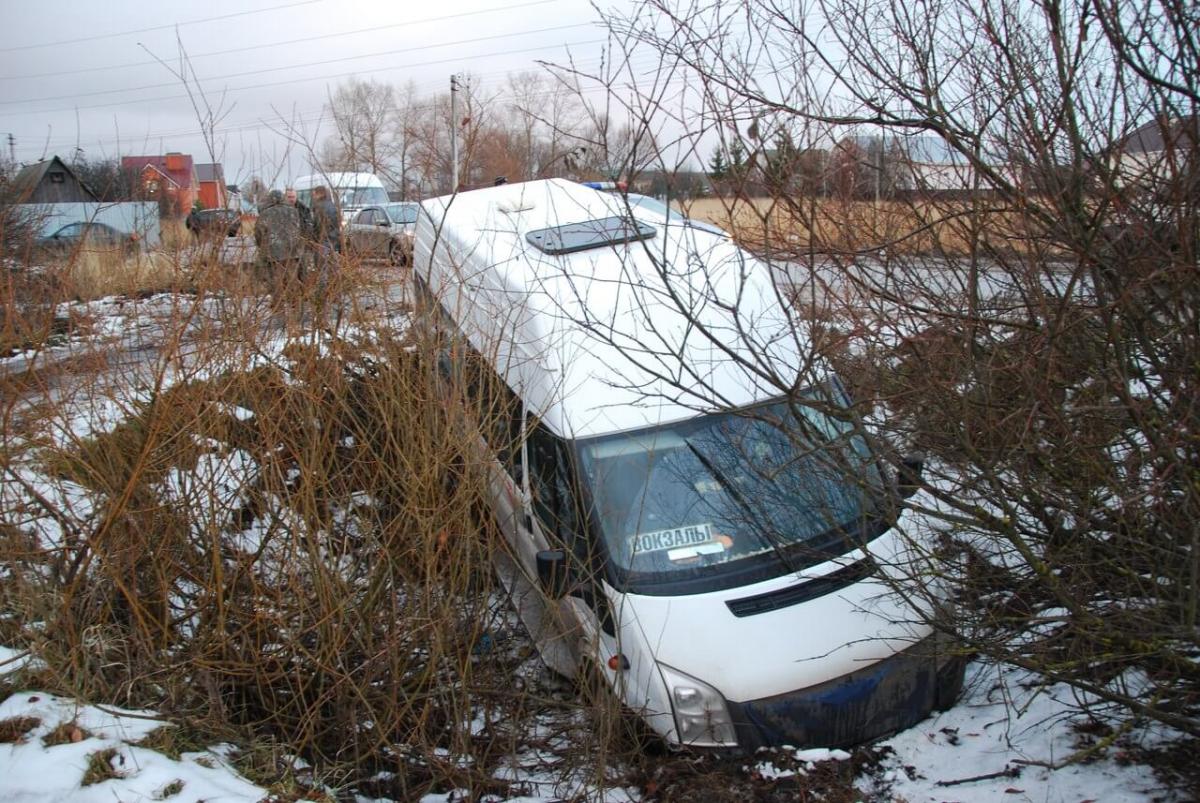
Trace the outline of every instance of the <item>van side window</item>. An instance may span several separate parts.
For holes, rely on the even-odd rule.
[[[517,470],[520,458],[522,404],[504,381],[494,372],[489,363],[463,338],[456,337],[444,346],[439,362],[442,373],[460,387],[484,439],[513,477],[519,479],[521,473]]]
[[[612,610],[597,581],[603,576],[586,533],[587,515],[582,509],[583,491],[576,481],[577,474],[565,443],[537,424],[536,417],[527,418],[527,445],[529,480],[534,514],[544,529],[570,551],[575,558],[574,570],[580,573],[582,598],[595,611],[601,630],[610,635],[616,635],[616,622]]]
[[[530,416],[528,430],[528,451],[530,487],[535,514],[549,532],[556,534],[567,546],[575,547],[582,529],[577,504],[579,493],[572,480],[573,474],[563,442],[536,424],[535,420]],[[576,554],[584,558],[587,552],[576,549]]]

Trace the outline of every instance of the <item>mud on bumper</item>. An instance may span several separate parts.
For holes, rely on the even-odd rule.
[[[741,748],[751,751],[761,746],[791,745],[797,747],[850,747],[885,737],[915,724],[934,711],[951,706],[961,690],[966,659],[948,649],[948,643],[934,635],[891,657],[821,685],[758,700],[728,703]]]

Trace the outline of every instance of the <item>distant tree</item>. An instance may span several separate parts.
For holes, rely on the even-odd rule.
[[[818,148],[799,149],[796,155],[793,177],[793,181],[796,189],[799,193],[809,195],[824,195],[828,193],[827,174],[829,159],[829,151]]]
[[[735,139],[729,147],[728,164],[726,171],[728,178],[739,184],[745,179],[748,169],[747,155],[744,147],[740,139]]]
[[[719,181],[726,178],[728,171],[728,166],[725,160],[724,153],[720,145],[714,147],[712,156],[709,163],[709,168],[708,175],[713,179]]]
[[[826,183],[833,195],[845,199],[864,199],[870,196],[873,183],[870,167],[874,164],[871,153],[847,137],[836,145],[827,165]]]
[[[134,195],[134,177],[129,171],[122,169],[118,157],[89,159],[80,154],[72,163],[71,167],[78,179],[92,191],[101,202],[115,202],[132,200]]]
[[[336,129],[336,136],[327,143],[322,166],[329,171],[366,170],[379,174],[389,174],[396,143],[394,129],[397,106],[393,86],[379,82],[353,79],[346,83],[339,85],[328,103]]]
[[[579,166],[581,171],[590,173],[593,177],[611,180],[631,180],[655,166],[661,160],[661,151],[649,126],[642,123],[623,123],[606,114],[594,113],[584,136],[585,158]]]
[[[776,136],[773,150],[767,151],[764,155],[764,161],[762,172],[764,183],[769,191],[776,192],[788,191],[792,188],[793,178],[796,171],[798,158],[798,151],[787,131],[781,131]]]
[[[244,192],[245,198],[256,206],[260,205],[266,198],[269,192],[269,188],[263,180],[257,176],[253,176],[249,180],[246,185]]]

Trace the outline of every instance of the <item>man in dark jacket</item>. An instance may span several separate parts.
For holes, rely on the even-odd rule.
[[[281,191],[271,190],[266,203],[260,210],[254,231],[254,238],[257,249],[257,262],[264,279],[275,287],[276,291],[282,290],[293,277],[297,276],[301,251],[301,239],[300,218],[296,208],[286,205]]]
[[[308,206],[299,201],[295,188],[287,187],[284,192],[284,199],[287,204],[295,208],[299,216],[300,228],[300,233],[302,241],[301,255],[299,260],[298,277],[300,281],[304,281],[307,267],[313,260],[312,254],[313,250],[314,229],[312,213]]]
[[[312,239],[316,256],[316,265],[319,287],[322,293],[333,278],[337,267],[337,255],[341,250],[341,221],[337,208],[330,199],[327,189],[321,185],[313,188]]]

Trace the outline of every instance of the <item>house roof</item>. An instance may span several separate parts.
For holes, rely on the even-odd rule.
[[[177,188],[180,185],[171,176],[153,164],[146,164],[141,168],[140,173],[145,174],[148,170],[158,174]]]
[[[121,163],[123,169],[141,171],[146,165],[151,165],[175,182],[182,189],[193,189],[197,183],[194,179],[196,172],[195,166],[191,155],[183,154],[169,154],[149,156],[130,156],[122,157]],[[168,169],[168,156],[179,157],[180,166],[175,170]]]
[[[198,181],[203,182],[224,182],[223,169],[221,163],[196,163],[195,168]]]
[[[13,179],[10,185],[14,198],[30,197],[51,167],[55,165],[76,180],[86,193],[91,196],[93,200],[98,200],[96,194],[76,176],[69,166],[58,157],[55,156],[49,159],[25,166]]]
[[[1192,115],[1167,121],[1160,119],[1151,120],[1136,129],[1122,140],[1120,149],[1126,153],[1154,153],[1166,150],[1168,142],[1175,148],[1193,148],[1200,144],[1200,117]]]

